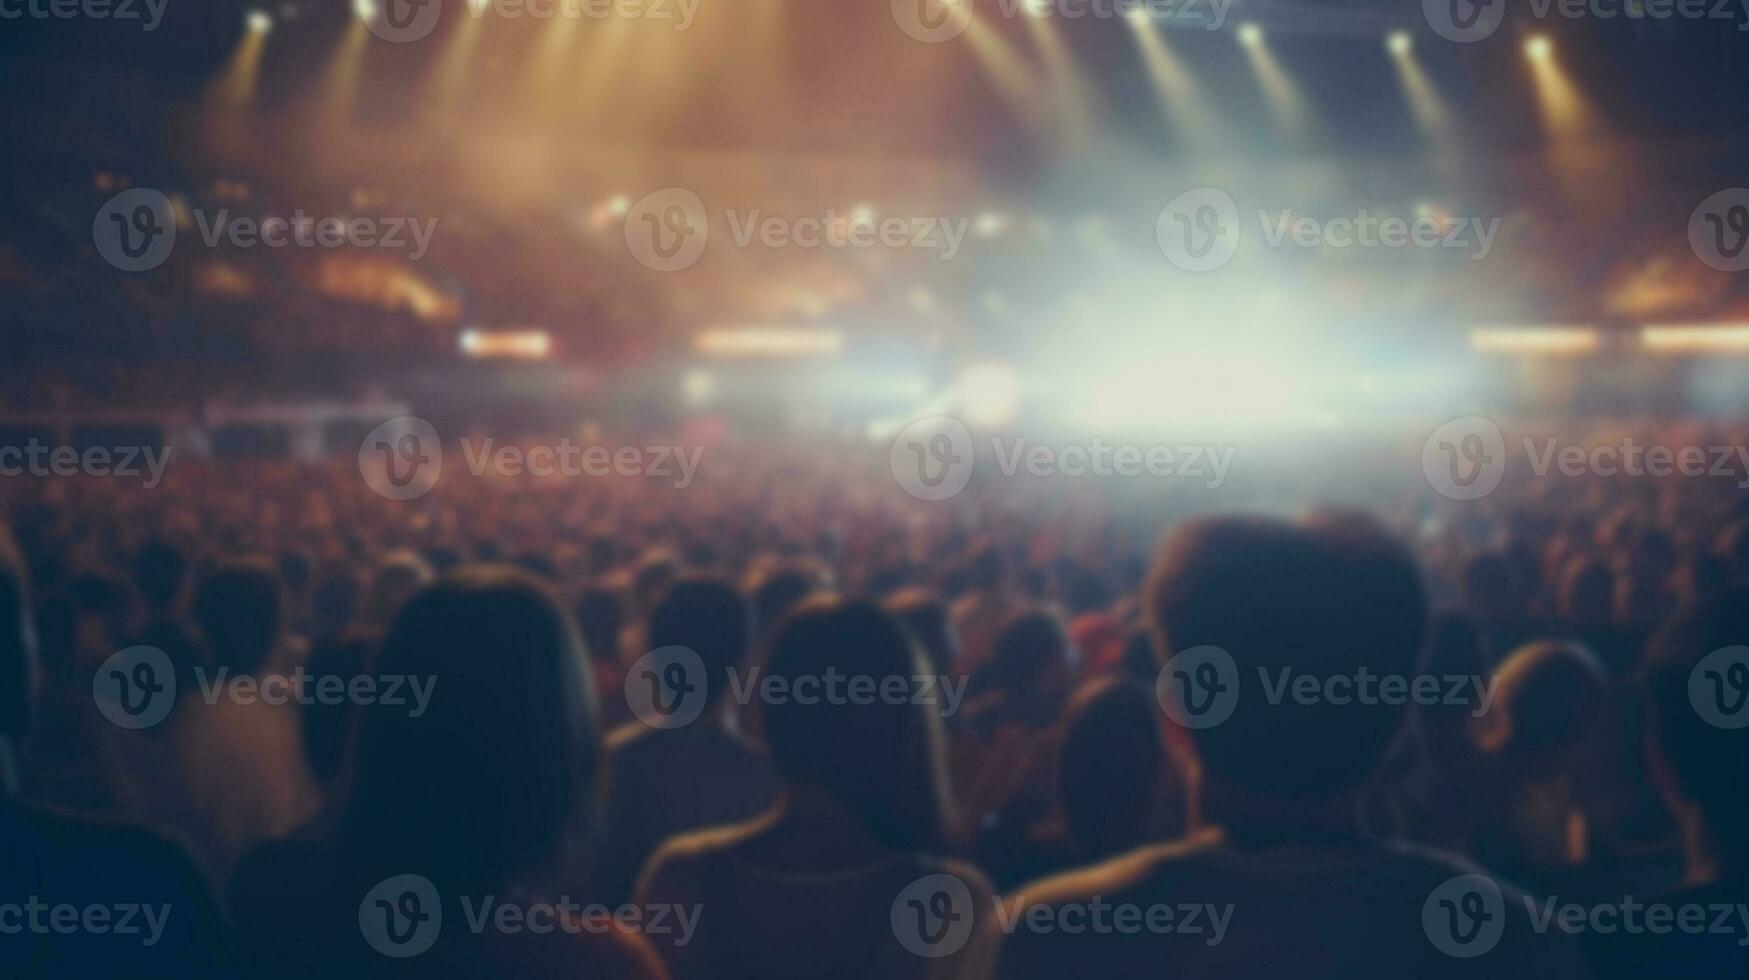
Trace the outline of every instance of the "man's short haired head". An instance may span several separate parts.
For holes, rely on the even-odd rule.
[[[135,554],[130,568],[132,580],[142,598],[154,614],[165,614],[172,610],[181,594],[188,574],[188,555],[172,542],[161,538],[155,538],[146,542]]]
[[[1539,776],[1559,771],[1590,735],[1602,709],[1608,678],[1603,665],[1587,647],[1571,641],[1540,641],[1522,646],[1501,663],[1496,674],[1496,694],[1488,712],[1477,717],[1472,725],[1478,747],[1506,762],[1513,770]]]
[[[235,674],[254,675],[269,662],[279,638],[283,609],[282,589],[272,563],[260,557],[223,561],[204,577],[197,592],[194,613],[215,667],[227,668]]]
[[[683,647],[698,655],[705,667],[708,703],[715,703],[728,688],[728,674],[742,664],[752,643],[752,619],[746,600],[727,582],[715,576],[688,576],[675,581],[650,615],[648,640],[652,650],[672,646]]]
[[[1165,659],[1196,646],[1217,646],[1237,664],[1240,689],[1234,712],[1223,724],[1191,732],[1206,769],[1252,796],[1305,801],[1334,800],[1354,792],[1372,770],[1402,722],[1402,708],[1385,704],[1332,704],[1320,696],[1303,705],[1291,695],[1292,678],[1310,675],[1322,684],[1332,676],[1356,677],[1363,668],[1374,676],[1411,674],[1427,636],[1428,602],[1410,553],[1369,519],[1343,513],[1296,525],[1272,519],[1217,518],[1185,525],[1165,540],[1144,593],[1159,652]],[[1286,671],[1290,692],[1272,705],[1262,678],[1278,684]]]

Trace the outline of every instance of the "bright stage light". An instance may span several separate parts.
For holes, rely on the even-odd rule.
[[[544,330],[512,330],[492,331],[470,328],[460,334],[458,344],[460,351],[472,359],[542,360],[550,355],[552,348],[550,335]]]
[[[750,356],[791,357],[835,355],[842,350],[844,339],[842,331],[827,328],[740,327],[708,329],[697,335],[694,342],[695,349],[704,354],[726,357]]]
[[[1413,46],[1413,39],[1409,32],[1400,30],[1392,33],[1387,39],[1387,48],[1392,54],[1400,57],[1409,54]]]
[[[1263,32],[1261,27],[1255,23],[1248,22],[1241,25],[1238,30],[1238,39],[1247,46],[1252,47],[1260,46],[1263,39]]]
[[[273,24],[271,16],[267,12],[260,10],[252,10],[245,15],[245,23],[249,32],[255,34],[263,34],[269,31]]]
[[[376,0],[353,0],[353,9],[360,20],[368,22],[376,18],[378,9]]]
[[[1037,18],[1042,18],[1046,16],[1050,13],[1052,0],[1026,0],[1024,7],[1025,11],[1031,16]]]
[[[969,366],[959,376],[957,388],[958,408],[963,421],[970,425],[984,427],[999,427],[1011,422],[1020,414],[1021,402],[1019,377],[1010,365],[992,362]]]
[[[1662,354],[1749,354],[1749,325],[1737,324],[1715,325],[1660,325],[1644,327],[1641,333],[1641,343],[1649,351]]]
[[[1552,43],[1546,36],[1536,35],[1525,42],[1525,53],[1534,61],[1543,62],[1549,60],[1552,55]]]
[[[1135,23],[1144,24],[1150,20],[1150,15],[1144,7],[1138,6],[1131,9],[1127,14],[1128,19]]]
[[[1480,353],[1521,354],[1536,354],[1570,356],[1594,353],[1599,349],[1601,342],[1600,334],[1595,328],[1566,326],[1483,328],[1470,331],[1470,345],[1473,350]]]

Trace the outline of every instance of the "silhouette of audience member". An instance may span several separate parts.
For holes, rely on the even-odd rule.
[[[624,609],[617,592],[605,587],[592,587],[584,590],[578,597],[573,607],[592,670],[595,689],[603,693],[601,700],[601,722],[609,732],[629,719],[630,712],[622,695],[626,668],[621,660],[620,645],[624,629]]]
[[[43,710],[20,762],[23,795],[42,804],[93,815],[148,821],[146,797],[158,776],[149,758],[141,756],[145,739],[137,733],[120,730],[100,714],[92,697],[92,678],[103,661],[127,645],[125,583],[106,573],[87,570],[72,575],[63,596],[46,602],[37,612],[37,631],[42,657],[40,700]]]
[[[965,592],[954,601],[951,609],[954,623],[961,640],[961,661],[955,665],[961,675],[972,675],[993,655],[997,637],[1018,604],[1012,586],[1012,574],[1006,555],[997,544],[986,540],[971,547],[962,569]]]
[[[1597,744],[1593,736],[1605,702],[1608,679],[1603,666],[1587,648],[1571,642],[1543,641],[1523,646],[1502,662],[1496,673],[1492,706],[1471,723],[1476,748],[1493,764],[1493,775],[1473,790],[1493,799],[1485,824],[1491,830],[1466,851],[1490,867],[1539,892],[1563,870],[1583,866],[1589,858],[1589,828],[1586,811],[1592,789]]]
[[[23,570],[0,546],[0,904],[11,910],[0,922],[0,976],[30,980],[81,977],[129,977],[147,980],[196,980],[237,976],[223,919],[206,880],[181,847],[146,830],[33,805],[15,796],[19,773],[13,764],[21,741],[29,736],[39,675]]]
[[[182,801],[160,798],[160,807],[171,811],[161,820],[177,823],[223,881],[234,861],[259,843],[285,836],[313,817],[321,804],[321,792],[308,766],[303,739],[302,707],[289,697],[293,689],[273,690],[291,668],[282,641],[283,594],[273,564],[258,557],[222,561],[200,582],[193,609],[212,669],[184,698],[170,732],[175,777],[170,783],[184,794]]]
[[[417,553],[407,550],[392,552],[382,560],[371,583],[360,614],[361,625],[385,630],[402,607],[413,595],[433,581],[434,573],[428,563]]]
[[[349,698],[311,697],[302,707],[302,730],[305,753],[311,773],[325,790],[335,786],[347,763],[346,754],[352,742],[363,706]],[[341,690],[351,690],[356,678],[371,676],[374,670],[375,652],[381,639],[375,631],[359,628],[335,639],[317,644],[310,650],[308,672],[318,685],[329,683],[321,678],[335,678],[332,684]]]
[[[1558,940],[1536,935],[1514,892],[1507,886],[1501,947],[1487,960],[1459,959],[1436,948],[1422,908],[1453,877],[1477,870],[1452,859],[1369,840],[1354,826],[1359,792],[1401,723],[1401,710],[1378,698],[1371,705],[1344,698],[1291,697],[1294,676],[1309,678],[1328,691],[1327,678],[1405,676],[1413,670],[1426,635],[1427,607],[1414,562],[1395,542],[1360,518],[1331,516],[1301,527],[1264,519],[1216,519],[1185,525],[1167,539],[1145,593],[1163,658],[1212,645],[1232,657],[1237,673],[1192,672],[1176,683],[1206,685],[1206,690],[1182,692],[1184,704],[1232,709],[1229,718],[1191,731],[1203,764],[1208,817],[1223,828],[1139,849],[1105,863],[1024,887],[1008,899],[1007,922],[1020,924],[1003,942],[998,966],[1001,977],[1350,977],[1360,975],[1435,977],[1496,976],[1502,961],[1519,973],[1549,978],[1583,976],[1582,959]],[[1031,930],[1025,923],[1087,912],[1096,900],[1108,909],[1200,908],[1201,929]],[[1268,697],[1269,687],[1285,682],[1284,697]]]
[[[1405,722],[1374,779],[1375,789],[1367,807],[1369,829],[1384,836],[1405,838],[1427,846],[1467,854],[1479,845],[1495,812],[1494,802],[1482,789],[1491,785],[1495,777],[1492,765],[1473,740],[1471,730],[1477,706],[1466,698],[1408,706]],[[1434,615],[1418,675],[1490,679],[1493,674],[1481,631],[1473,619],[1460,612],[1448,611]]]
[[[350,792],[322,820],[294,839],[266,844],[244,859],[231,882],[230,902],[252,973],[278,977],[598,977],[655,978],[661,969],[648,947],[611,923],[584,919],[562,908],[547,930],[499,931],[489,915],[474,929],[467,914],[488,900],[521,906],[591,904],[551,876],[587,834],[599,765],[592,693],[575,625],[538,581],[519,570],[477,566],[458,570],[414,597],[397,618],[383,644],[378,667],[385,674],[431,679],[431,698],[423,714],[388,703],[367,706],[360,725]],[[441,903],[441,924],[429,949],[414,956],[399,944],[416,942],[427,898]],[[399,892],[379,908],[366,901],[379,884],[415,874],[428,893]],[[380,931],[367,925],[371,915],[382,916]]]
[[[1101,860],[1158,839],[1179,837],[1186,831],[1186,790],[1161,737],[1162,715],[1150,689],[1122,678],[1104,678],[1085,685],[1069,703],[1057,772],[1056,796],[1078,864]]]
[[[1681,833],[1684,863],[1682,885],[1671,893],[1642,901],[1646,904],[1675,910],[1741,908],[1749,899],[1749,733],[1749,727],[1729,724],[1749,711],[1749,677],[1729,666],[1746,662],[1742,657],[1707,660],[1718,652],[1749,645],[1749,588],[1735,587],[1693,605],[1655,641],[1641,678],[1648,697],[1649,749],[1655,781]],[[1590,936],[1595,973],[1602,978],[1683,977],[1722,977],[1743,975],[1746,957],[1739,929],[1670,932]]]
[[[907,697],[775,697],[762,702],[772,757],[787,786],[779,807],[750,823],[706,830],[671,840],[652,859],[637,891],[638,904],[669,903],[706,908],[697,936],[684,945],[654,939],[676,980],[695,978],[960,977],[984,956],[984,945],[973,941],[936,959],[917,955],[896,930],[894,907],[921,877],[949,874],[963,883],[969,927],[988,919],[993,895],[980,873],[969,866],[930,856],[942,852],[951,822],[934,707],[912,702],[909,685],[923,665],[898,622],[872,604],[818,596],[797,609],[775,637],[767,675],[785,690],[803,694],[835,671],[845,692],[905,689]]]
[[[959,640],[946,605],[930,590],[922,587],[909,587],[893,593],[883,602],[883,606],[904,625],[918,645],[933,674],[943,677],[953,676],[954,667],[959,657]]]
[[[1007,864],[998,854],[1007,848],[1024,851],[1023,841],[1031,828],[1054,811],[1054,771],[1062,730],[1060,721],[1067,694],[1073,690],[1074,657],[1061,621],[1051,613],[1036,610],[1016,613],[1002,626],[991,659],[969,680],[964,711],[951,746],[952,769],[968,817],[982,829],[980,851],[986,858]],[[1008,881],[1007,868],[996,870],[998,882]]]
[[[703,712],[691,722],[674,728],[655,728],[638,718],[613,731],[608,740],[608,766],[612,779],[600,856],[597,893],[609,900],[628,898],[644,863],[665,839],[689,830],[751,819],[772,806],[781,785],[764,753],[740,734],[733,698],[734,674],[742,669],[751,642],[752,626],[746,601],[728,583],[716,577],[692,576],[676,581],[652,614],[647,632],[654,651],[676,646],[691,651],[703,665],[704,689],[685,696],[701,698]],[[627,684],[666,683],[659,678],[632,676]]]

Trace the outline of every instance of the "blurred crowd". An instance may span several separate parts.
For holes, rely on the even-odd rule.
[[[1749,497],[1731,479],[1513,474],[1485,500],[1451,502],[1429,488],[1416,447],[1357,445],[1239,459],[1223,488],[982,475],[951,501],[914,500],[893,479],[886,454],[826,445],[708,446],[692,486],[632,476],[545,479],[447,471],[431,494],[399,502],[375,493],[355,465],[176,460],[152,492],[117,478],[12,478],[5,482],[0,635],[0,901],[163,901],[175,910],[156,944],[46,932],[0,935],[5,975],[770,977],[1125,976],[1743,976],[1749,920],[1728,932],[1550,927],[1545,907],[1746,907],[1747,734],[1698,713],[1691,683],[1714,651],[1749,644]],[[400,960],[365,926],[376,886],[406,874],[432,883],[445,907],[437,948]],[[137,730],[114,722],[92,693],[111,658],[140,646],[161,652],[176,676],[166,717]],[[1469,960],[1429,939],[1442,885],[1473,873],[1504,895],[1499,948]],[[1230,660],[1243,693],[1218,725],[1175,712],[1173,658],[1212,646]],[[1231,911],[1212,931],[1036,928],[1072,909],[1185,907]],[[459,895],[559,904],[576,928],[477,931]],[[1329,677],[1437,678],[1410,704],[1337,700]],[[956,883],[952,902],[908,936],[906,890],[942,875]],[[265,700],[271,680],[338,678],[348,697]],[[807,681],[838,675],[906,695],[806,698]],[[653,928],[655,908],[700,911],[688,932]],[[1318,680],[1311,697],[1271,691],[1300,675]],[[588,909],[644,909],[640,923]]]

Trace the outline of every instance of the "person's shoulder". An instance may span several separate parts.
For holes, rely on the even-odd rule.
[[[6,836],[20,837],[39,861],[60,861],[107,869],[107,873],[155,871],[198,879],[199,871],[185,843],[153,829],[113,818],[73,812],[50,806],[13,800],[0,805],[9,827]]]
[[[633,719],[619,725],[606,734],[603,743],[605,752],[610,758],[649,750],[655,743],[657,736],[661,734],[661,730],[653,728],[639,720]]]
[[[1023,886],[1002,898],[1010,919],[1037,905],[1052,906],[1088,901],[1099,896],[1111,896],[1149,887],[1168,867],[1186,863],[1215,852],[1225,840],[1219,830],[1208,829],[1183,838],[1144,846],[1102,862],[1039,879]]]
[[[670,838],[661,845],[650,858],[647,867],[651,869],[673,869],[696,864],[714,856],[731,852],[747,842],[761,830],[765,822],[763,817],[752,821],[703,829],[680,834]]]

